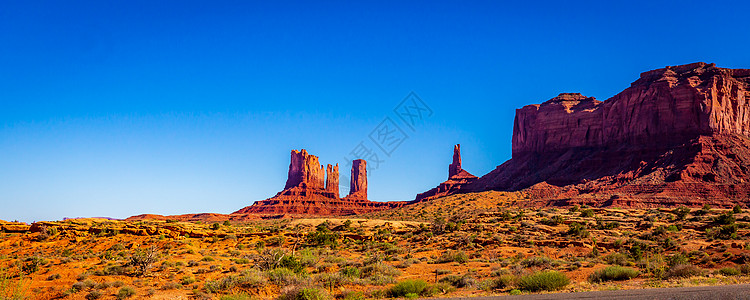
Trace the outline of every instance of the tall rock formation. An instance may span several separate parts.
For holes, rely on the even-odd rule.
[[[318,157],[309,154],[304,149],[300,151],[292,150],[287,180],[284,189],[271,198],[253,203],[253,204],[235,212],[232,214],[289,214],[312,215],[345,215],[365,213],[403,206],[404,202],[376,202],[367,200],[367,188],[366,163],[363,159],[353,161],[351,188],[350,195],[344,198],[339,198],[339,174],[338,163],[334,166],[329,164],[324,168],[320,165]]]
[[[731,206],[738,202],[747,202],[750,197],[750,144],[750,107],[748,97],[750,70],[718,68],[713,64],[696,63],[645,72],[624,91],[603,102],[577,94],[562,94],[541,104],[529,105],[517,110],[513,129],[512,158],[475,182],[463,188],[461,192],[492,190],[526,190],[537,205],[568,204],[610,205],[644,207],[671,205],[701,205],[707,203],[719,206]]]
[[[317,156],[309,155],[305,149],[300,150],[302,151],[292,150],[291,155],[291,159],[288,174],[288,178],[286,182],[285,189],[289,189],[295,187],[303,187],[311,189],[323,189],[325,182],[325,174],[319,161]]]
[[[334,167],[328,163],[326,171],[326,184],[325,188],[327,192],[332,193],[334,197],[339,198],[339,168],[337,163]]]
[[[426,200],[442,197],[459,192],[462,187],[476,180],[477,177],[462,169],[461,164],[460,143],[454,146],[452,163],[449,166],[449,175],[448,180],[442,183],[436,187],[426,192],[418,194],[413,202],[420,202]]]
[[[350,189],[349,195],[345,198],[352,199],[367,199],[367,180],[366,161],[362,159],[357,159],[352,162]]]
[[[460,144],[458,144],[454,146],[453,156],[453,160],[451,164],[449,166],[449,178],[453,176],[459,174],[462,169],[461,165]]]

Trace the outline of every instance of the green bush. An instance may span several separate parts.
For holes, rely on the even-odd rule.
[[[435,260],[435,263],[442,263],[455,262],[463,264],[464,263],[468,262],[468,256],[462,251],[453,251],[449,250],[444,252],[443,252],[440,257]]]
[[[241,293],[240,294],[226,295],[221,297],[220,300],[252,300],[253,298],[249,294]]]
[[[688,277],[700,275],[702,273],[699,268],[691,264],[678,264],[669,268],[666,274],[666,278],[683,277]]]
[[[553,291],[562,289],[570,283],[569,278],[563,273],[555,271],[543,271],[521,277],[518,283],[520,289],[533,292],[540,291]]]
[[[593,217],[594,215],[594,211],[591,209],[584,209],[586,210],[582,210],[580,214],[580,217]]]
[[[574,223],[569,224],[569,230],[565,233],[569,236],[584,237],[588,237],[590,233],[586,230],[586,226],[582,224],[576,222],[572,222]]]
[[[309,287],[307,288],[295,288],[284,290],[281,295],[276,299],[280,300],[328,300],[332,299],[330,295],[324,290],[316,288]]]
[[[361,274],[360,268],[359,270],[358,268],[351,266],[346,266],[348,267],[341,268],[340,271],[341,274],[348,277],[359,278]]]
[[[608,264],[617,265],[623,266],[628,264],[629,260],[629,259],[628,255],[621,253],[612,253],[605,256],[604,259]]]
[[[268,280],[279,285],[283,286],[292,285],[298,283],[300,279],[298,275],[293,271],[289,269],[285,268],[276,268],[278,269],[271,270],[266,273]]]
[[[477,282],[474,278],[469,275],[457,276],[459,275],[449,275],[442,278],[437,282],[441,283],[445,283],[458,288],[468,287],[475,286]]]
[[[415,294],[419,295],[425,290],[428,285],[424,280],[408,280],[402,281],[393,286],[389,291],[389,295],[392,297],[404,297],[408,294]]]
[[[92,291],[85,296],[85,299],[89,300],[93,300],[101,298],[104,295],[99,291],[93,290],[95,291]]]
[[[0,269],[0,299],[17,300],[23,299],[27,299],[26,295],[28,286],[26,281],[25,283],[22,276],[20,280],[14,280],[12,275],[8,273],[6,269]]]
[[[116,298],[120,300],[132,297],[133,296],[136,294],[135,289],[131,287],[122,287],[118,292],[116,296]]]
[[[736,276],[741,274],[740,270],[736,268],[732,267],[725,267],[718,270],[718,273],[725,276]]]
[[[691,209],[683,206],[675,209],[674,210],[673,212],[676,216],[678,221],[679,220],[684,220],[691,211]]]
[[[609,266],[605,268],[597,270],[589,276],[589,281],[592,282],[615,281],[628,280],[638,276],[640,272],[634,269],[625,267],[617,266]]]

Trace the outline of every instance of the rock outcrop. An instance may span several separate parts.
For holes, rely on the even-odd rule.
[[[750,70],[718,68],[713,64],[696,63],[645,72],[628,88],[604,102],[580,94],[564,93],[541,104],[526,106],[516,111],[512,141],[512,158],[488,174],[461,188],[453,193],[491,190],[514,191],[526,189],[536,205],[556,205],[577,204],[646,207],[669,205],[701,205],[707,203],[719,206],[729,206],[750,200],[750,106],[747,101],[750,84]]]
[[[339,198],[339,168],[337,163],[334,167],[328,163],[326,171],[326,184],[325,186],[326,192],[331,193],[334,197]]]
[[[453,162],[449,165],[449,178],[460,173],[462,171],[461,162],[460,148],[460,144],[458,144],[454,146],[453,158]]]
[[[352,162],[352,174],[350,194],[344,198],[339,198],[339,172],[338,165],[328,165],[325,169],[320,165],[318,157],[309,154],[304,149],[300,151],[295,150],[291,151],[291,160],[285,189],[268,199],[256,202],[249,206],[235,212],[232,214],[293,215],[345,215],[365,213],[398,207],[404,204],[404,202],[376,202],[367,200],[366,162],[360,159]]]
[[[352,162],[350,189],[349,195],[345,198],[350,199],[367,199],[367,180],[366,161],[362,159],[357,159]]]
[[[454,145],[453,157],[453,161],[449,166],[449,175],[448,180],[442,183],[436,187],[426,192],[418,194],[413,202],[414,203],[450,195],[461,191],[461,188],[471,183],[477,179],[477,177],[462,169],[461,163],[460,144]]]

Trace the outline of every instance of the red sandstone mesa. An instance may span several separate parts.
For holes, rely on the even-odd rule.
[[[472,182],[477,179],[477,177],[462,169],[461,163],[460,144],[454,145],[453,157],[453,161],[449,166],[449,175],[448,180],[442,183],[438,186],[426,192],[417,195],[415,200],[412,202],[420,202],[426,200],[433,199],[449,195],[454,194],[460,191],[462,187]]]
[[[287,182],[284,189],[273,197],[255,203],[232,214],[295,214],[318,215],[344,215],[364,213],[397,207],[404,203],[398,202],[376,202],[367,200],[367,183],[366,162],[360,159],[353,161],[351,173],[352,177],[350,194],[344,198],[339,198],[339,174],[338,163],[334,166],[329,164],[324,170],[317,157],[309,154],[304,149],[300,151],[292,150]]]
[[[569,204],[610,205],[640,207],[671,205],[701,205],[707,203],[714,205],[727,206],[750,200],[750,107],[748,103],[750,70],[718,68],[713,64],[696,63],[644,72],[628,89],[605,101],[567,92],[541,104],[529,105],[517,110],[513,130],[511,159],[477,180],[449,193],[495,190],[513,191],[526,189],[537,205],[564,205]]]

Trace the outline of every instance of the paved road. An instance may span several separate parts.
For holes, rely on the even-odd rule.
[[[740,285],[708,286],[698,287],[663,288],[632,290],[602,291],[571,293],[543,294],[512,296],[478,297],[469,299],[476,300],[548,300],[571,299],[605,299],[609,300],[620,299],[632,300],[639,299],[650,299],[659,300],[663,299],[676,300],[714,300],[735,299],[750,300],[750,284],[742,284]],[[461,298],[452,298],[455,299],[463,299]]]

